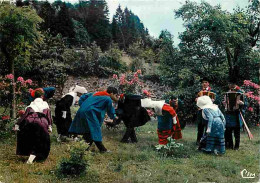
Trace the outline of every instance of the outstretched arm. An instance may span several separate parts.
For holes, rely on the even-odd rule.
[[[109,98],[110,99],[106,102],[108,102],[107,109],[107,113],[108,115],[111,119],[115,119],[116,117],[115,110],[112,104],[112,100]]]

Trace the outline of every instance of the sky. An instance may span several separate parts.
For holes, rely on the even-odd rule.
[[[174,11],[181,7],[185,2],[185,0],[106,0],[107,4],[109,8],[110,15],[110,21],[114,15],[119,4],[120,4],[122,9],[126,7],[131,10],[134,14],[138,16],[143,23],[146,28],[148,28],[150,35],[156,38],[160,35],[161,30],[167,29],[174,37],[174,43],[177,45],[180,41],[178,38],[179,33],[184,31],[183,22],[180,18],[176,19],[174,16]],[[232,11],[237,5],[243,8],[248,5],[248,0],[203,0],[214,6],[220,4],[223,10]],[[78,0],[64,0],[69,2],[74,3],[78,2]],[[202,0],[192,0],[192,1],[200,3]]]

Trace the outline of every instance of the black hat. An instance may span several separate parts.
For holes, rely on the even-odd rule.
[[[203,81],[207,81],[210,82],[210,79],[206,77],[202,77],[204,78],[200,79],[201,84]]]

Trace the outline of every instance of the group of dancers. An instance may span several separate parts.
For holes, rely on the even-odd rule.
[[[163,148],[169,141],[169,137],[176,140],[182,138],[182,134],[180,122],[177,115],[178,105],[178,99],[172,97],[167,100],[156,101],[139,95],[118,94],[118,90],[114,87],[108,87],[105,91],[101,91],[90,93],[83,87],[77,85],[71,88],[69,92],[56,102],[55,112],[55,116],[51,117],[51,111],[46,100],[54,95],[55,88],[39,88],[32,91],[30,96],[31,102],[15,126],[17,133],[17,155],[29,156],[27,163],[30,164],[35,160],[44,160],[48,157],[50,150],[50,133],[52,130],[53,119],[56,125],[58,134],[58,142],[71,135],[82,135],[84,140],[91,146],[94,142],[100,152],[106,152],[108,151],[102,141],[102,128],[106,115],[112,120],[105,125],[113,127],[123,121],[126,127],[126,131],[121,141],[125,143],[134,143],[138,142],[135,132],[135,127],[142,126],[151,119],[146,109],[153,109],[158,121],[158,126],[157,130],[159,146]],[[216,104],[213,103],[216,98],[216,93],[210,88],[208,80],[205,78],[201,80],[202,85],[202,89],[195,100],[199,110],[197,115],[198,127],[197,142],[200,150],[210,153],[221,154],[225,154],[225,148],[238,149],[240,140],[240,108],[244,105],[242,91],[234,83],[230,83],[230,93],[240,93],[238,101],[236,97],[236,99],[234,107],[229,95],[225,98],[224,103],[226,107],[225,117]],[[78,105],[80,106],[73,120],[71,114],[71,107],[76,104],[79,96]],[[235,136],[235,145],[233,148],[233,143],[232,134],[234,130]],[[116,102],[117,108],[113,107]],[[49,89],[51,94],[47,95]]]

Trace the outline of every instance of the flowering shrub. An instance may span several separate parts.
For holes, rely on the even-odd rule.
[[[22,78],[21,76],[16,79],[15,83],[13,83],[14,76],[11,74],[9,74],[3,77],[0,76],[0,107],[4,110],[1,110],[2,114],[0,114],[0,130],[4,128],[6,124],[10,121],[10,116],[6,114],[10,111],[6,110],[9,108],[11,108],[13,95],[12,97],[13,84],[16,88],[16,107],[19,111],[19,109],[24,109],[24,103],[22,102],[23,98],[26,98],[26,96],[28,93],[28,88],[32,86],[33,84],[32,80],[30,79],[24,80],[23,76]]]
[[[143,90],[143,94],[148,97],[151,97],[151,93],[147,90]]]
[[[142,89],[143,85],[142,81],[141,83],[139,77],[141,74],[141,70],[138,70],[134,73],[130,72],[128,73],[122,74],[119,78],[115,73],[112,78],[114,83],[113,83],[115,87],[116,87],[120,90],[118,91],[125,94],[142,94]]]
[[[0,121],[1,121],[0,124],[0,129],[3,129],[5,126],[11,119],[9,115],[2,115]]]
[[[247,102],[246,114],[245,117],[247,122],[255,125],[259,126],[260,121],[259,123],[260,116],[259,112],[260,100],[260,86],[248,80],[245,80],[243,86],[241,87],[245,90],[245,94]]]

